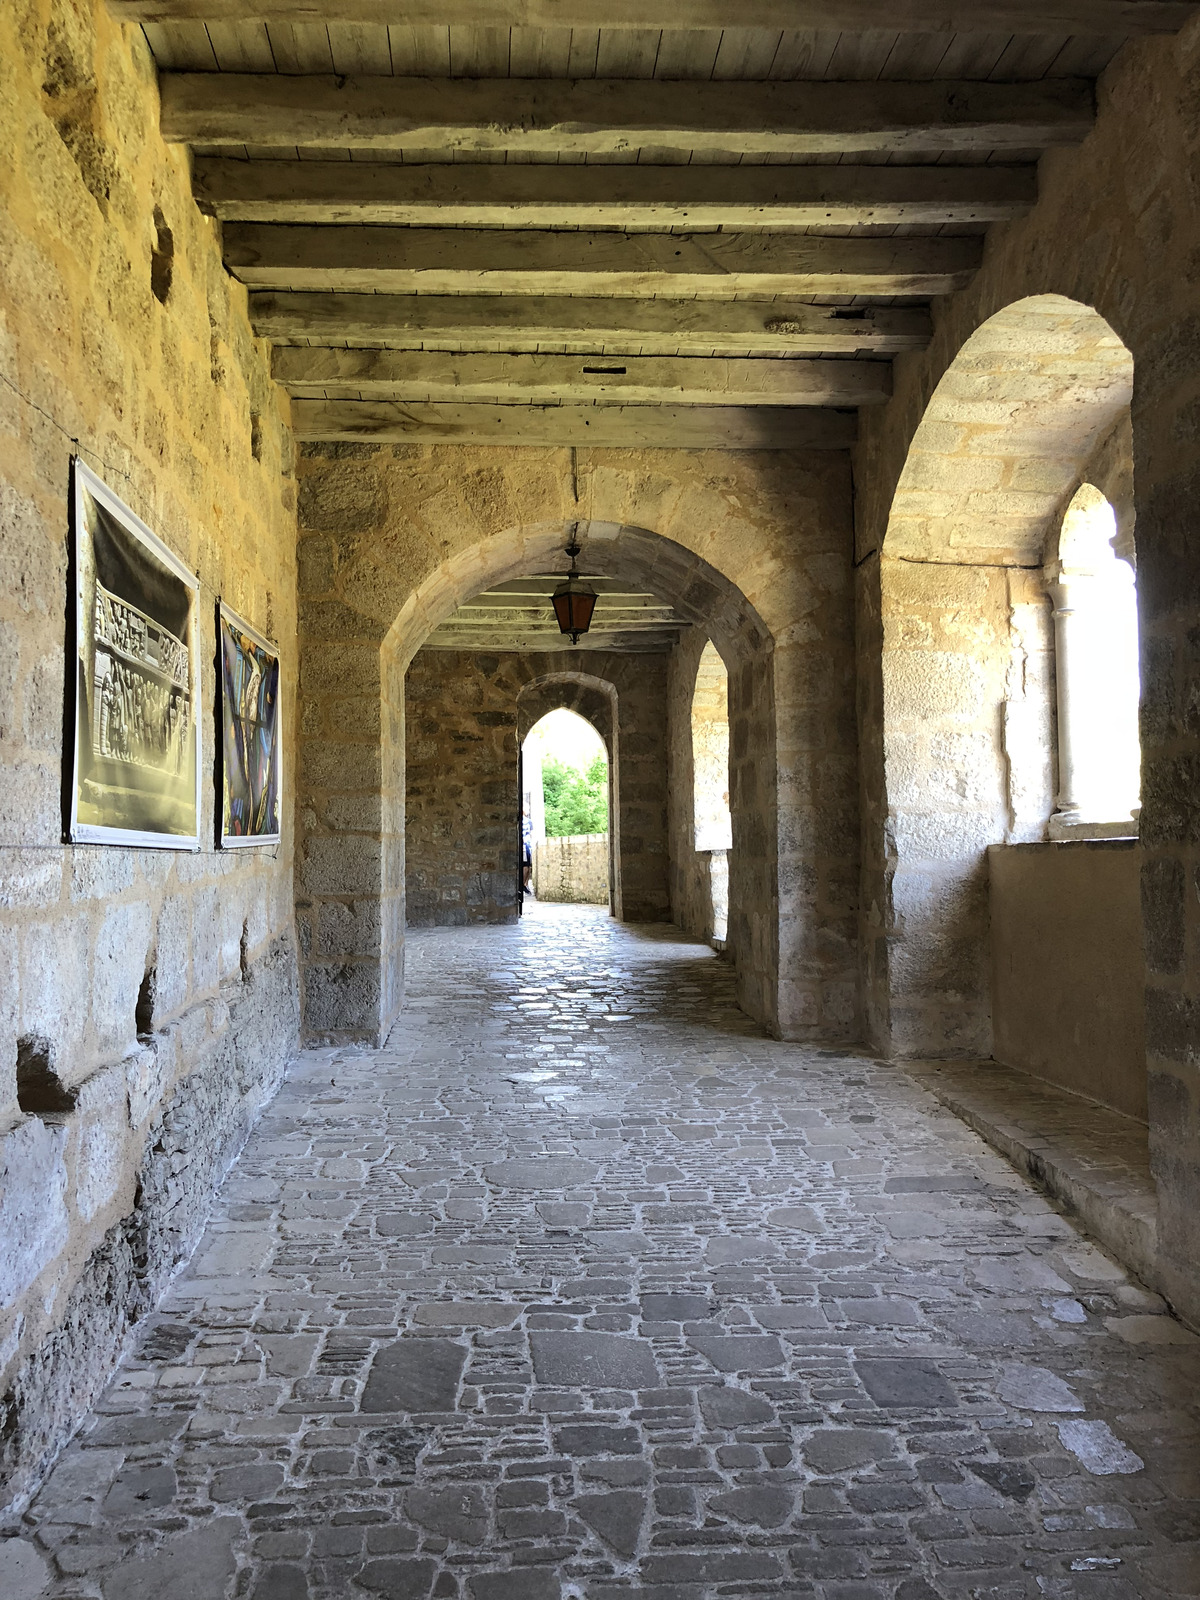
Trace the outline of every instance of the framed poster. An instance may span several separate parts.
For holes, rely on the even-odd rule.
[[[72,842],[199,850],[200,810],[198,611],[199,583],[169,548],[78,458],[73,463],[74,576],[75,580],[74,752],[68,832]]]
[[[221,751],[219,843],[223,849],[277,843],[280,838],[280,795],[281,783],[279,733],[280,662],[276,647],[222,603],[218,608],[218,672],[220,688],[220,721]]]

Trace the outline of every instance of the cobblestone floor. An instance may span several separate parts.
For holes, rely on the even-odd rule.
[[[11,1593],[110,1600],[619,1600],[781,1595],[833,1600],[1070,1600],[1200,1595],[1200,1343],[916,1083],[866,1058],[767,1041],[732,1005],[729,968],[670,929],[621,928],[590,908],[541,908],[518,928],[420,932],[410,942],[409,1008],[390,1048],[305,1054],[233,1173],[193,1264],[32,1508],[22,1553],[8,1541]]]

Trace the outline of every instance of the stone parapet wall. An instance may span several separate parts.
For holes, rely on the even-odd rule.
[[[1140,853],[1135,840],[995,845],[988,852],[995,1060],[1077,1093],[1082,1093],[1144,1123],[1148,1112],[1145,1052],[1144,960],[1141,946]]]
[[[533,886],[536,897],[544,902],[565,903],[609,904],[608,886],[609,854],[607,834],[597,834],[550,837],[538,842],[533,851]]]
[[[18,1493],[104,1381],[138,1300],[124,1296],[127,1272],[140,1273],[142,1304],[180,1254],[226,1159],[202,1155],[210,1135],[229,1149],[295,1041],[291,820],[285,805],[282,844],[223,855],[214,850],[215,605],[218,595],[281,647],[285,797],[293,793],[295,677],[295,500],[288,416],[247,318],[245,293],[222,269],[218,227],[193,205],[187,154],[160,141],[155,67],[140,29],[118,27],[99,0],[23,1],[0,8],[0,261],[0,1059],[0,1393],[9,1392],[3,1437]],[[202,800],[199,853],[63,845],[62,810],[70,466],[77,452],[200,578],[199,639]],[[169,1105],[206,1107],[175,1151],[162,1207],[147,1212],[148,1168]],[[23,1111],[17,1095],[17,1056],[43,1062],[75,1109],[56,1117]],[[162,1227],[154,1264],[125,1268],[127,1229]],[[226,993],[257,973],[248,982],[260,1002],[233,1006]]]

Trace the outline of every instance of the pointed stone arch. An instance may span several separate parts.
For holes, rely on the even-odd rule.
[[[851,665],[822,646],[849,600],[843,501],[845,463],[799,458],[794,463],[701,452],[595,452],[580,461],[578,502],[569,497],[566,452],[481,449],[335,446],[309,453],[301,470],[302,699],[297,903],[303,932],[305,1018],[310,1035],[372,1039],[384,1036],[399,1013],[402,991],[404,847],[404,672],[426,637],[461,601],[504,579],[561,564],[565,523],[578,521],[590,569],[637,579],[718,642],[731,669],[732,787],[742,880],[731,885],[731,940],[743,1006],[772,1031],[789,1036],[852,1037],[855,1017],[853,906],[840,903],[853,879],[853,768],[821,707],[851,690]],[[806,567],[799,556],[810,545],[825,556]],[[787,757],[780,765],[780,710]]]
[[[301,613],[301,744],[298,779],[298,902],[306,1026],[313,1037],[380,1038],[397,1018],[403,987],[403,681],[406,663],[453,606],[497,582],[561,562],[565,522],[580,522],[589,566],[637,579],[717,642],[730,667],[734,790],[743,881],[732,886],[731,940],[745,1010],[783,1037],[853,1038],[856,1030],[854,761],[842,736],[853,715],[853,658],[847,646],[851,604],[845,460],[835,453],[580,450],[574,481],[567,451],[434,446],[310,445],[299,462]]]

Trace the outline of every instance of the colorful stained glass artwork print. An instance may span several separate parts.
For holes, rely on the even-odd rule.
[[[222,844],[229,845],[276,840],[280,833],[279,710],[279,659],[274,650],[235,615],[222,606],[220,619],[222,694],[223,778]]]

